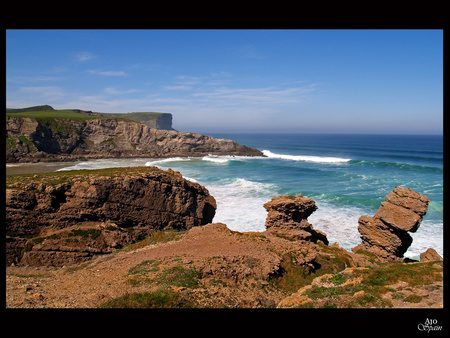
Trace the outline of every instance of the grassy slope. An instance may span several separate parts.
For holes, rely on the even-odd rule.
[[[70,109],[66,109],[64,110],[57,110],[49,111],[51,110],[43,111],[31,111],[15,113],[6,113],[6,116],[13,117],[26,117],[36,119],[53,119],[57,118],[60,119],[83,120],[94,119],[105,118],[107,117],[93,116],[76,112]]]

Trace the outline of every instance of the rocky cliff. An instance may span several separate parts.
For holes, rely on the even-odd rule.
[[[84,261],[96,255],[108,253],[125,245],[147,237],[155,232],[168,229],[185,230],[211,222],[215,213],[216,204],[214,199],[205,188],[182,178],[181,174],[170,169],[166,172],[154,167],[135,167],[137,168],[110,169],[82,172],[53,173],[30,176],[8,177],[6,193],[6,206],[7,262],[28,265],[50,265],[59,266]]]
[[[9,114],[6,118],[6,162],[54,161],[64,161],[80,159],[116,157],[161,157],[184,156],[203,156],[208,154],[229,155],[264,156],[259,150],[241,145],[231,140],[219,139],[200,134],[155,129],[138,122],[117,118],[98,117],[89,115],[76,115],[72,112],[68,118],[61,118],[61,114],[54,113],[56,117],[36,117],[16,116]],[[37,116],[44,116],[41,111]]]
[[[118,114],[100,114],[105,117],[112,116],[131,120],[139,122],[151,128],[166,130],[174,130],[172,126],[172,122],[173,118],[171,113],[163,113],[141,112],[128,112],[130,113]]]
[[[389,261],[366,248],[351,253],[336,245],[325,245],[326,235],[314,230],[306,219],[316,208],[314,200],[301,196],[278,196],[265,204],[268,214],[265,232],[239,232],[228,229],[225,224],[217,223],[198,226],[212,220],[214,201],[201,186],[183,180],[178,173],[151,168],[139,173],[137,168],[107,170],[8,177],[7,208],[7,255],[24,252],[18,266],[7,266],[6,286],[7,307],[193,307],[312,308],[443,307],[443,259],[430,249],[423,255],[426,260],[410,264],[399,260]],[[417,210],[417,200],[426,201],[408,189],[406,196],[396,187],[397,196],[388,199]],[[111,255],[102,255],[133,241],[134,231],[152,235],[137,243],[129,245]],[[66,267],[29,267],[25,264],[52,264]],[[183,232],[168,230],[170,222],[174,228],[192,228]],[[26,222],[15,222],[16,217],[26,218]],[[402,228],[407,222],[400,221],[395,224]],[[41,224],[40,232],[35,231],[37,223]],[[152,233],[156,228],[163,231]],[[24,233],[32,234],[25,239]],[[133,229],[123,227],[135,225]]]

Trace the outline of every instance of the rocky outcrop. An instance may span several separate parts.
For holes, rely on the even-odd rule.
[[[108,253],[124,245],[144,238],[157,231],[170,229],[185,230],[212,222],[217,204],[214,199],[203,186],[186,180],[177,172],[170,170],[166,172],[154,167],[136,167],[98,170],[79,175],[71,173],[51,173],[9,184],[6,194],[6,208],[7,256],[10,262],[17,264],[38,265],[62,265],[90,259],[94,255]],[[24,242],[25,237],[30,239]]]
[[[443,261],[443,259],[433,248],[429,248],[424,252],[420,254],[420,260],[421,262],[438,261]]]
[[[269,212],[265,224],[267,231],[276,233],[281,236],[298,240],[304,240],[314,242],[321,241],[326,244],[329,244],[326,235],[322,232],[314,229],[307,219],[317,208],[314,200],[304,197],[301,195],[294,196],[290,195],[281,195],[270,199],[272,200],[264,204],[264,208]]]
[[[179,132],[172,130],[161,130],[151,128],[141,123],[117,118],[95,117],[91,116],[85,119],[64,119],[60,118],[42,119],[35,119],[24,117],[14,117],[6,116],[7,141],[6,148],[6,162],[61,161],[66,161],[78,159],[128,157],[161,157],[184,156],[202,156],[210,154],[225,155],[264,156],[259,150],[241,145],[231,140],[223,139],[217,139],[202,134]]]
[[[412,237],[407,233],[417,231],[428,207],[429,201],[428,197],[418,193],[409,188],[399,187],[395,187],[392,192],[386,196],[386,201],[381,203],[380,207],[373,217],[361,216],[357,223],[359,223],[358,230],[361,235],[362,243],[351,250],[356,251],[363,249],[374,253],[381,258],[391,260],[396,260],[400,259],[412,243]]]
[[[41,222],[44,214],[49,216],[49,224],[36,233],[26,237],[19,235],[27,226],[8,227],[6,242],[7,258],[15,257],[14,266],[6,267],[6,307],[131,307],[274,308],[357,308],[392,307],[399,308],[422,307],[443,307],[443,264],[432,248],[420,256],[422,261],[412,264],[393,261],[384,263],[367,248],[358,253],[349,252],[335,244],[328,246],[323,244],[325,234],[313,230],[306,220],[317,208],[313,200],[300,196],[279,196],[266,203],[269,212],[266,232],[241,232],[229,230],[222,222],[193,227],[186,232],[160,231],[125,249],[89,262],[85,261],[136,240],[136,233],[152,233],[144,218],[162,220],[168,209],[175,209],[183,218],[184,205],[189,204],[191,214],[183,222],[194,214],[203,215],[200,225],[210,218],[208,208],[194,208],[204,200],[214,210],[214,201],[201,186],[182,180],[179,173],[171,170],[164,172],[155,168],[128,168],[83,172],[40,174],[35,177],[25,176],[7,177],[7,226],[11,225],[11,211],[20,209],[29,222],[33,222],[30,213]],[[427,200],[411,191],[396,188],[389,198],[410,209],[426,211],[421,203]],[[58,217],[51,216],[58,213],[69,215],[75,211],[68,203],[78,206],[83,212],[73,215],[78,220],[74,225],[70,219],[60,218],[60,223],[52,224]],[[118,206],[123,207],[124,224],[118,218]],[[63,269],[38,265],[66,265]],[[147,200],[155,201],[154,209],[147,205]],[[151,183],[141,185],[142,180],[155,182],[155,189]],[[140,225],[125,227],[139,219]],[[161,208],[156,201],[161,199],[166,207]],[[67,264],[84,262],[72,267]],[[172,201],[164,200],[167,194]],[[161,224],[160,229],[170,228]]]

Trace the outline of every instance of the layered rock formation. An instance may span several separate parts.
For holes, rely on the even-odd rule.
[[[363,249],[374,253],[379,257],[390,260],[396,260],[400,259],[412,243],[412,237],[406,232],[415,232],[419,227],[423,217],[426,213],[428,207],[429,201],[428,197],[418,193],[409,188],[399,187],[393,188],[393,191],[386,196],[386,201],[381,203],[380,207],[373,217],[361,216],[357,223],[359,223],[358,230],[361,235],[362,243],[351,250],[356,251]]]
[[[172,126],[172,122],[173,118],[171,113],[161,113],[141,112],[143,113],[137,112],[129,112],[131,113],[115,114],[101,114],[98,116],[111,116],[123,118],[139,122],[144,124],[151,128],[167,130],[174,130]]]
[[[97,254],[107,253],[126,244],[144,238],[157,231],[171,229],[184,230],[211,222],[215,213],[216,204],[214,199],[203,186],[186,180],[177,172],[170,170],[166,172],[154,167],[135,167],[137,168],[110,169],[91,171],[79,175],[71,173],[51,173],[42,175],[35,179],[23,176],[23,180],[8,184],[6,192],[6,212],[7,256],[10,263],[34,265],[61,265],[83,261]]]
[[[370,222],[395,224],[395,230],[374,229],[358,253],[349,252],[335,244],[328,246],[325,234],[312,228],[306,219],[317,209],[314,200],[301,196],[279,195],[264,205],[268,211],[265,232],[239,232],[230,230],[222,223],[204,224],[211,221],[215,211],[215,201],[202,186],[182,179],[181,174],[170,169],[166,172],[156,168],[134,168],[65,172],[7,177],[7,234],[6,243],[7,263],[14,262],[16,266],[7,266],[7,307],[194,307],[357,307],[443,307],[441,258],[432,248],[420,256],[423,263],[403,264],[395,260],[382,265],[389,245],[380,247],[370,244],[378,238],[395,241],[398,231],[417,230],[416,216],[402,210],[402,217],[393,214],[397,206],[409,210],[421,218],[426,212],[427,198],[409,189],[397,187],[386,199],[393,206],[384,204]],[[96,256],[110,252],[144,237],[146,239],[113,255],[100,257],[90,262],[85,262]],[[190,229],[184,232],[155,230]],[[63,269],[38,265],[67,266]],[[82,262],[75,267],[67,265]]]
[[[293,239],[310,241],[315,243],[319,240],[328,245],[327,235],[322,232],[314,229],[307,219],[317,208],[314,200],[304,197],[301,195],[294,196],[290,195],[281,195],[270,199],[272,200],[264,204],[264,208],[268,211],[268,214],[265,225],[268,232],[272,232],[284,237]]]
[[[116,118],[96,117],[91,116],[85,119],[43,118],[16,117],[6,116],[7,141],[6,146],[6,162],[54,161],[65,161],[78,159],[126,157],[162,157],[185,156],[202,156],[210,154],[226,155],[264,156],[259,150],[241,145],[231,140],[219,139],[200,134],[154,129],[138,122]]]

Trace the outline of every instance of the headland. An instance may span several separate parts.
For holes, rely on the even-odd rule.
[[[204,156],[209,154],[223,155],[264,156],[262,152],[227,139],[216,139],[210,136],[194,133],[175,131],[172,127],[172,115],[160,113],[143,113],[111,114],[97,113],[75,109],[55,110],[49,106],[39,106],[20,109],[7,109],[6,118],[6,163],[15,163],[45,162],[54,161],[58,162],[102,158],[116,158],[149,157],[156,158],[180,156]]]

